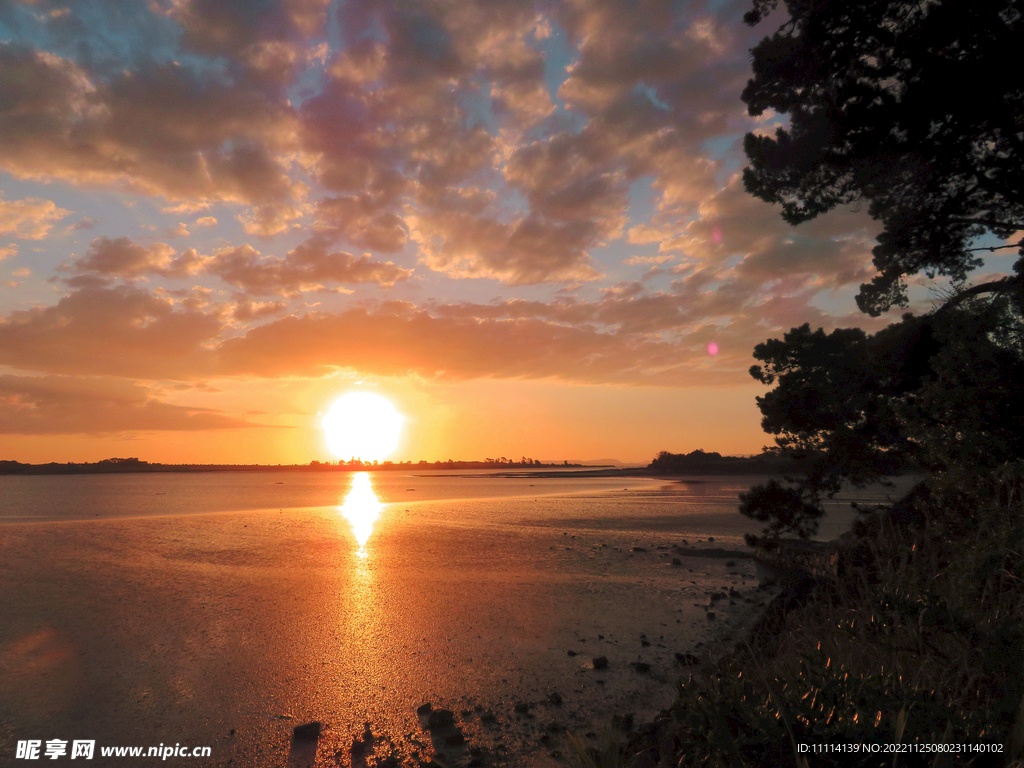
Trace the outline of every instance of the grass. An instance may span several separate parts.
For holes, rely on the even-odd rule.
[[[641,768],[697,766],[736,768],[743,766],[822,766],[987,765],[1024,768],[1024,509],[1020,465],[992,478],[940,477],[933,483],[921,525],[912,529],[896,527],[883,514],[862,526],[852,553],[859,565],[849,567],[838,584],[818,583],[803,602],[787,612],[770,654],[762,648],[741,648],[706,673],[681,682],[678,700],[651,736],[611,748],[587,748],[571,739],[571,764],[579,768]],[[983,745],[998,752],[882,752],[887,744],[903,744],[907,750],[925,750],[927,745]],[[854,752],[808,752],[801,745],[856,745]]]

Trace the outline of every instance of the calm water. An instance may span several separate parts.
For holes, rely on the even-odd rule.
[[[559,731],[598,732],[615,714],[649,718],[673,700],[675,681],[684,674],[674,654],[720,655],[742,636],[763,598],[751,560],[701,557],[701,548],[742,550],[742,535],[759,527],[735,513],[737,495],[758,478],[694,478],[684,484],[636,478],[500,478],[395,472],[346,474],[257,472],[0,478],[0,716],[0,764],[11,758],[17,739],[95,739],[98,745],[210,745],[213,765],[352,765],[351,741],[371,723],[373,756],[414,758],[440,751],[450,765],[555,765]],[[466,744],[445,745],[449,732],[428,732],[415,709],[426,702],[453,710]],[[291,727],[313,719],[326,724],[314,751],[293,749]],[[710,593],[732,588],[741,594],[732,605],[718,603],[714,622],[705,617]],[[608,669],[593,669],[596,656],[608,657]]]

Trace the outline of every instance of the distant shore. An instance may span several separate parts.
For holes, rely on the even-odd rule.
[[[335,463],[314,461],[307,464],[165,464],[131,459],[110,459],[89,463],[59,463],[31,464],[7,460],[0,461],[0,475],[49,475],[131,473],[280,471],[289,472],[351,472],[409,470],[454,470],[563,469],[586,468],[584,464],[468,461],[410,462],[362,462],[358,461]]]
[[[779,461],[767,456],[741,457],[725,457],[698,451],[688,456],[664,453],[646,467],[624,467],[612,465],[590,465],[567,462],[542,462],[532,459],[523,461],[493,460],[418,462],[364,462],[357,460],[346,462],[328,462],[312,461],[306,464],[166,464],[146,461],[135,458],[112,458],[96,462],[31,464],[10,460],[0,460],[0,475],[59,475],[78,474],[258,471],[311,472],[420,471],[491,471],[495,477],[564,477],[569,469],[573,477],[651,477],[707,475],[764,475],[780,473],[785,468]],[[676,461],[664,462],[663,456],[671,456]]]

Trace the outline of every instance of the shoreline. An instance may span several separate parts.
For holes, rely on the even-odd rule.
[[[283,764],[293,727],[308,721],[326,722],[320,750],[348,750],[370,720],[378,749],[411,733],[425,745],[431,740],[414,710],[425,703],[452,710],[468,741],[456,753],[482,747],[494,758],[485,765],[555,765],[542,738],[556,721],[583,735],[617,714],[633,713],[638,723],[670,704],[681,666],[673,654],[717,654],[757,618],[757,606],[723,601],[714,622],[704,618],[708,595],[731,584],[747,593],[754,568],[718,529],[683,549],[680,534],[660,530],[594,529],[588,520],[548,519],[564,500],[548,498],[521,520],[522,498],[465,501],[465,508],[488,509],[508,526],[461,531],[434,526],[434,517],[381,522],[376,554],[361,567],[351,548],[349,525],[332,510],[215,514],[104,520],[105,526],[60,527],[14,525],[0,529],[13,589],[3,600],[5,613],[19,619],[0,631],[0,666],[15,673],[0,719],[9,721],[17,738],[33,738],[41,723],[53,729],[114,743],[180,740],[213,746],[219,764],[232,757],[236,766]],[[597,503],[611,515],[627,500],[613,494]],[[66,714],[43,715],[60,701],[79,702]],[[609,670],[594,670],[591,658],[608,657]],[[728,572],[746,573],[747,587]],[[42,672],[61,689],[43,686]],[[730,557],[742,566],[725,567]]]

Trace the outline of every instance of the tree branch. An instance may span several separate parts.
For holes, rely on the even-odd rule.
[[[985,293],[998,293],[1018,289],[1024,286],[1024,279],[1020,276],[1011,276],[1002,279],[976,285],[964,290],[951,298],[941,307],[937,310],[936,315],[954,307],[971,297]]]
[[[946,218],[950,221],[973,224],[978,224],[1005,229],[1024,230],[1024,222],[1010,222],[991,219],[950,216]]]

